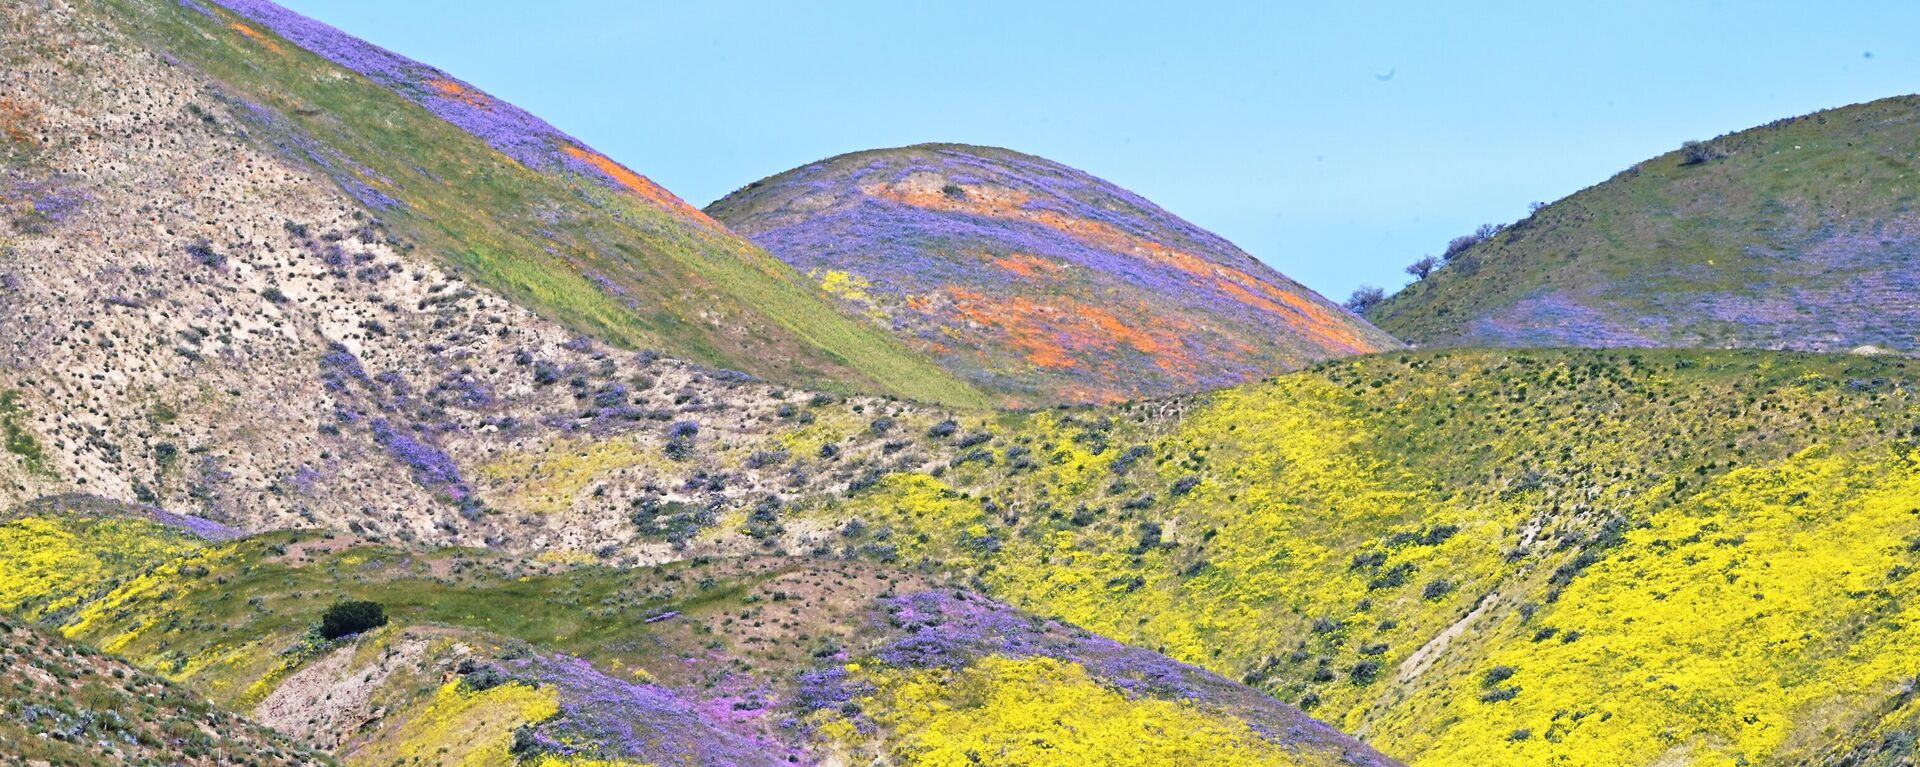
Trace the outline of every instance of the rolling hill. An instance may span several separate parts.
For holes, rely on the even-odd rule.
[[[1217,388],[1334,357],[1399,347],[1392,338],[1223,240],[1108,182],[1048,160],[1001,149],[945,143],[840,155],[756,182],[708,206],[707,212],[815,279],[847,307],[937,360],[950,371],[1016,405],[1104,402]]]
[[[788,268],[650,181],[539,119],[441,72],[260,0],[225,3],[154,0],[16,0],[14,17],[33,20],[9,28],[9,65],[43,77],[9,84],[11,200],[31,227],[98,227],[118,247],[207,249],[209,259],[242,250],[275,248],[281,217],[297,223],[310,211],[274,208],[283,201],[229,194],[222,181],[259,182],[277,174],[269,163],[299,167],[304,178],[284,185],[323,184],[334,203],[386,226],[381,237],[506,296],[550,320],[620,347],[653,349],[683,358],[818,388],[863,389],[955,404],[979,402],[978,395],[888,338],[842,316]],[[219,195],[230,207],[221,218],[175,219],[183,205],[115,201],[119,187],[172,195]],[[323,242],[331,266],[365,277],[367,265],[346,263],[359,253]],[[182,164],[198,161],[208,176],[171,184]],[[124,231],[129,224],[153,227],[159,217],[160,236]],[[119,98],[128,83],[141,83],[140,98]],[[115,157],[115,152],[136,147],[145,154]]]
[[[0,575],[10,611],[54,625],[338,755],[345,764],[739,766],[835,763],[955,764],[986,757],[994,763],[1381,766],[1397,763],[1264,695],[1204,671],[1017,611],[917,575],[854,562],[799,559],[699,559],[637,570],[598,566],[579,556],[522,557],[475,550],[409,551],[335,533],[283,533],[210,541],[168,519],[83,498],[66,498],[19,510],[0,526]],[[331,636],[321,615],[346,600],[374,600],[384,616]]]
[[[88,714],[143,695],[134,742],[209,760],[307,758],[253,728],[225,742],[194,732],[237,723],[195,695],[358,764],[1091,764],[1890,765],[1908,761],[1920,734],[1915,568],[1920,568],[1920,363],[1898,356],[1703,349],[1406,349],[1210,236],[1086,174],[1000,150],[940,145],[841,157],[747,188],[712,210],[760,240],[817,245],[796,270],[540,121],[437,73],[265,4],[200,0],[11,0],[1,31],[0,172],[0,608],[7,620],[1,677],[25,691],[20,722],[89,722],[59,760],[129,758]],[[1380,312],[1411,319],[1415,300],[1561,285],[1517,249],[1580,236],[1581,290],[1639,290],[1641,309],[1509,314],[1510,343],[1777,345],[1733,338],[1737,329],[1899,346],[1901,251],[1899,152],[1862,164],[1823,136],[1896,136],[1910,102],[1893,99],[1725,137],[1568,199],[1468,250]],[[1737,246],[1739,280],[1679,268],[1733,231],[1774,238],[1789,225],[1833,233],[1826,250]],[[1664,301],[1713,308],[1672,322],[1730,322],[1722,335],[1639,337]],[[326,614],[356,600],[378,602],[386,622],[330,636]],[[1830,310],[1818,296],[1849,278],[1860,305]],[[1472,340],[1405,319],[1423,343]],[[1778,219],[1713,219],[1747,204]],[[1807,314],[1753,309],[1785,296]]]
[[[1913,158],[1920,149],[1920,97],[1903,96],[1819,112],[1719,137],[1644,161],[1613,178],[1560,200],[1452,257],[1449,262],[1369,311],[1368,317],[1411,344],[1463,346],[1709,347],[1841,351],[1864,345],[1911,352],[1920,349],[1920,306],[1908,298],[1920,287],[1920,213],[1916,213]]]

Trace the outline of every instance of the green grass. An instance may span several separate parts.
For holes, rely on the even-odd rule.
[[[54,472],[38,439],[26,423],[29,416],[21,402],[17,391],[0,391],[0,445],[4,445],[5,450],[18,458],[29,473],[53,476]]]
[[[986,397],[881,333],[842,315],[787,266],[730,233],[689,223],[676,214],[578,175],[540,173],[519,165],[476,138],[387,89],[283,41],[284,54],[274,53],[181,4],[160,0],[106,0],[139,37],[205,72],[229,94],[262,104],[283,118],[275,125],[248,118],[245,109],[233,109],[249,132],[268,141],[310,141],[372,172],[355,174],[406,204],[379,214],[412,242],[466,276],[580,332],[626,348],[651,348],[685,358],[815,388],[870,391],[959,406],[985,405]],[[632,304],[588,278],[589,272],[605,276]]]
[[[1909,285],[1920,184],[1912,159],[1920,149],[1920,97],[1898,97],[1822,112],[1706,141],[1721,158],[1685,165],[1680,151],[1663,154],[1542,209],[1369,312],[1369,319],[1407,341],[1423,344],[1529,346],[1562,345],[1638,345],[1844,349],[1870,343],[1901,349],[1917,348]],[[1594,315],[1568,317],[1528,311],[1536,302],[1557,297],[1587,307]]]

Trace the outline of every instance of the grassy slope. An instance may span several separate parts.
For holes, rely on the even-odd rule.
[[[1525,346],[1702,346],[1841,350],[1868,343],[1903,349],[1920,348],[1913,329],[1920,316],[1909,297],[1920,280],[1913,255],[1920,242],[1915,200],[1920,188],[1911,160],[1920,149],[1920,97],[1899,97],[1827,111],[1717,138],[1706,144],[1723,158],[1685,166],[1678,151],[1650,159],[1607,181],[1555,202],[1369,312],[1375,323],[1404,339],[1421,344]]]
[[[766,732],[759,765],[808,741],[827,752],[890,756],[904,764],[961,764],[967,752],[995,754],[1000,765],[1051,764],[1064,754],[1085,763],[1148,765],[1287,765],[1388,764],[1327,729],[1229,682],[1053,627],[1053,650],[1003,652],[954,648],[1031,631],[1045,623],[952,601],[941,591],[874,616],[875,601],[926,587],[914,576],[835,563],[694,561],[661,568],[621,570],[546,559],[526,560],[467,550],[407,551],[315,534],[283,534],[201,545],[148,520],[41,507],[0,525],[0,585],[16,597],[8,610],[57,625],[65,635],[95,643],[235,707],[253,706],[336,647],[363,659],[395,654],[410,637],[428,637],[438,654],[460,643],[477,649],[481,658],[557,653],[584,659],[602,673],[641,679],[701,700],[700,714],[771,728],[777,717],[799,717]],[[612,700],[604,695],[575,699],[563,681],[507,684],[490,689],[440,683],[426,666],[380,694],[393,713],[341,752],[349,764],[383,764],[418,757],[429,763],[505,758],[516,727],[548,724]],[[307,634],[326,605],[346,597],[383,602],[393,623],[354,643],[318,644]],[[662,764],[701,734],[678,719],[640,754],[600,754]],[[589,760],[601,743],[568,742],[585,749],[578,760],[551,753],[519,755],[542,766],[616,764]],[[65,575],[83,571],[112,590],[96,594]],[[921,626],[908,642],[879,643],[902,626]],[[902,662],[891,653],[940,656],[930,664]],[[1156,690],[1166,683],[1190,690],[1183,702]],[[155,541],[180,547],[171,555],[155,553]]]
[[[723,229],[693,224],[670,209],[576,172],[538,172],[518,164],[480,140],[397,94],[251,24],[247,35],[230,26],[239,18],[219,9],[217,19],[170,0],[104,0],[104,4],[155,46],[201,69],[239,97],[268,108],[259,123],[245,127],[264,140],[298,148],[293,153],[323,157],[332,175],[396,198],[401,207],[373,211],[468,276],[576,329],[631,348],[649,347],[712,365],[747,370],[773,379],[831,389],[865,389],[956,405],[980,404],[981,395],[883,335],[839,314],[785,265]]]
[[[1652,764],[1673,753],[1690,752],[1696,764],[1786,764],[1830,745],[1838,732],[1873,726],[1920,664],[1901,631],[1920,616],[1907,606],[1920,492],[1912,363],[1859,358],[1731,352],[1457,351],[1378,355],[1335,363],[1170,407],[1055,412],[1003,418],[995,460],[950,468],[940,476],[898,476],[819,515],[864,521],[855,546],[973,576],[979,586],[1016,604],[1251,681],[1415,764]]]

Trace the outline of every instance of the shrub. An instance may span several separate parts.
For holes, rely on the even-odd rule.
[[[1519,693],[1519,688],[1515,687],[1499,687],[1488,690],[1480,696],[1480,700],[1485,703],[1495,703],[1510,700],[1516,697]]]
[[[1356,288],[1345,303],[1345,307],[1358,314],[1365,314],[1386,299],[1384,289],[1369,285],[1362,285]]]
[[[211,268],[222,269],[226,266],[226,257],[216,252],[206,240],[200,240],[186,246],[185,250],[197,263]]]
[[[1723,158],[1724,154],[1706,143],[1697,141],[1688,141],[1683,144],[1681,152],[1682,157],[1681,166],[1687,166],[1701,164]]]
[[[1439,260],[1429,255],[1421,258],[1406,267],[1406,272],[1418,279],[1426,279],[1439,264]]]
[[[356,600],[339,602],[328,608],[322,615],[319,631],[323,638],[331,640],[364,632],[387,624],[388,620],[383,606],[376,602]]]
[[[1196,475],[1188,475],[1177,480],[1170,490],[1170,494],[1177,497],[1185,495],[1190,492],[1200,484],[1201,478]]]
[[[1352,683],[1360,685],[1367,685],[1372,683],[1376,680],[1381,666],[1379,662],[1372,660],[1363,660],[1352,666],[1349,672]]]

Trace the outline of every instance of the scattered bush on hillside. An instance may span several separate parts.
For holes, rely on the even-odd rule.
[[[1188,475],[1181,478],[1175,482],[1170,490],[1170,495],[1177,497],[1186,495],[1198,486],[1202,479],[1196,475]]]
[[[1358,314],[1365,314],[1386,299],[1384,289],[1369,285],[1362,285],[1355,289],[1345,303],[1345,307]]]
[[[383,605],[370,601],[356,600],[335,603],[323,613],[319,629],[320,634],[324,639],[332,640],[364,632],[371,629],[386,625],[388,621]]]
[[[1441,257],[1442,262],[1451,263],[1474,246],[1491,238],[1507,228],[1505,224],[1494,224],[1488,223],[1480,226],[1474,232],[1455,238],[1449,242]]]
[[[228,260],[225,256],[216,252],[212,247],[210,243],[204,240],[200,240],[186,246],[185,251],[199,264],[216,269],[224,269]]]
[[[1495,703],[1510,700],[1516,697],[1519,693],[1519,688],[1515,687],[1497,687],[1487,691],[1480,696],[1480,700],[1485,703]]]
[[[457,670],[461,677],[462,686],[471,692],[483,692],[497,687],[511,680],[499,667],[479,663],[470,658],[461,661]]]
[[[1682,158],[1681,165],[1686,166],[1697,165],[1726,157],[1725,153],[1718,150],[1708,143],[1697,141],[1688,141],[1683,143],[1681,154]]]
[[[1430,255],[1422,257],[1406,267],[1405,271],[1419,280],[1426,279],[1439,264],[1439,260]]]

